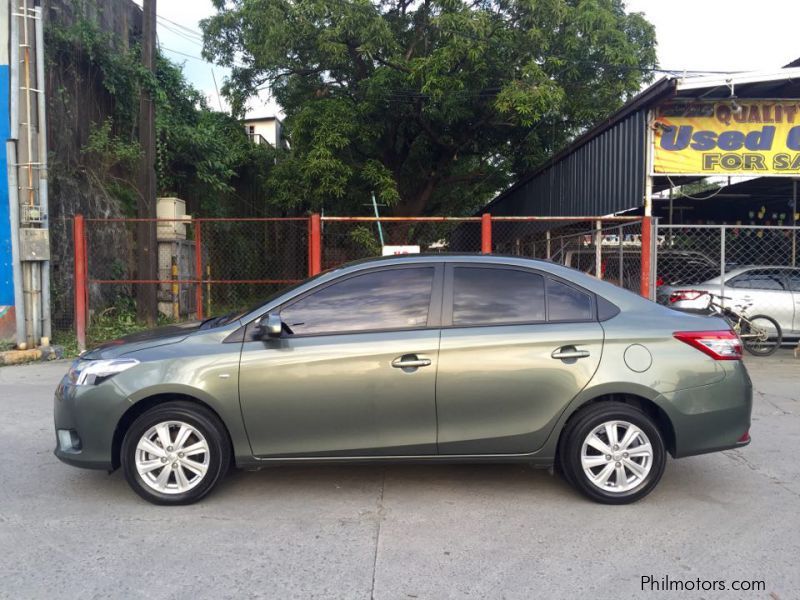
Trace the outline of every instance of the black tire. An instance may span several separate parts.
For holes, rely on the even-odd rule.
[[[154,407],[137,418],[126,432],[121,447],[120,459],[125,477],[131,488],[144,499],[155,504],[164,505],[182,505],[194,503],[207,495],[226,473],[231,461],[231,447],[228,435],[223,425],[212,412],[201,406],[185,401],[173,401]],[[167,485],[175,487],[172,493],[161,492],[148,484],[138,470],[136,463],[137,446],[144,435],[156,426],[168,422],[176,422],[188,425],[205,439],[208,451],[199,453],[206,470],[196,483],[193,478],[187,485],[193,486],[185,492],[179,492],[177,474],[166,473]],[[192,470],[177,466],[181,471],[182,477],[199,477]],[[167,429],[172,440],[177,436],[178,425],[173,425]],[[151,472],[161,474],[166,467],[157,467]],[[190,437],[189,442],[201,441],[199,437]],[[177,463],[177,453],[169,455],[168,461],[175,457]],[[161,448],[160,442],[156,439],[156,445]],[[181,454],[181,460],[189,460]]]
[[[774,353],[781,346],[782,340],[782,331],[778,323],[774,318],[764,315],[756,315],[747,319],[756,326],[769,326],[775,331],[775,335],[770,337],[766,340],[761,340],[747,337],[751,330],[749,324],[745,322],[742,323],[742,329],[741,333],[743,346],[751,355],[762,357],[768,356]]]
[[[558,460],[566,474],[567,481],[586,496],[595,501],[606,504],[627,504],[635,502],[649,494],[659,482],[663,474],[666,462],[666,451],[662,436],[652,419],[642,411],[630,405],[617,402],[601,402],[587,406],[571,420],[564,434],[562,448]],[[618,492],[611,489],[603,489],[592,481],[584,470],[581,460],[584,443],[592,432],[607,423],[615,421],[632,424],[642,432],[651,445],[652,451],[647,474],[630,489]],[[607,466],[614,469],[617,464],[622,463],[622,472],[635,481],[635,474],[622,459],[619,463],[613,461],[614,455],[606,455],[613,457],[608,465],[598,466],[597,474]],[[619,432],[624,425],[615,426],[615,432]]]

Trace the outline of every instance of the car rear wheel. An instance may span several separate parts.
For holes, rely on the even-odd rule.
[[[224,475],[230,462],[230,446],[226,431],[215,415],[206,409],[188,402],[170,402],[149,410],[135,420],[124,437],[121,449],[121,462],[126,479],[131,487],[143,498],[156,504],[188,504],[204,498]]]
[[[570,483],[591,499],[605,504],[625,504],[635,502],[650,493],[660,480],[665,467],[666,453],[662,437],[652,419],[638,408],[618,402],[602,402],[588,407],[574,419],[565,434],[567,438],[563,446],[563,456],[559,457]]]

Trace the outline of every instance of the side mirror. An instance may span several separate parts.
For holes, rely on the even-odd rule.
[[[277,338],[281,337],[284,327],[281,317],[277,314],[270,313],[260,319],[258,327],[261,338]]]

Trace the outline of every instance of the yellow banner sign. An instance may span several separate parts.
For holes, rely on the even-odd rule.
[[[696,175],[724,174],[729,175],[800,175],[800,100],[727,100],[716,102],[674,102],[663,105],[657,109],[654,138],[653,172],[657,174]]]

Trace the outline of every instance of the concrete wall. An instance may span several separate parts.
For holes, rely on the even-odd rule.
[[[78,45],[70,50],[54,54],[52,46],[45,78],[45,90],[47,101],[47,139],[50,158],[49,171],[52,312],[54,330],[67,333],[72,330],[74,310],[72,218],[76,213],[89,217],[123,217],[124,210],[119,201],[98,186],[81,168],[81,150],[87,142],[92,125],[101,123],[113,114],[114,99],[104,87],[102,73]],[[112,42],[117,48],[124,49],[138,42],[141,36],[142,10],[131,0],[44,0],[45,26],[64,27],[84,18],[95,23],[101,31],[112,34]],[[88,231],[91,277],[101,279],[129,276],[134,257],[128,257],[132,232],[122,224],[102,228],[95,226]],[[113,301],[113,295],[130,292],[121,286],[90,286],[90,310],[101,309]]]

